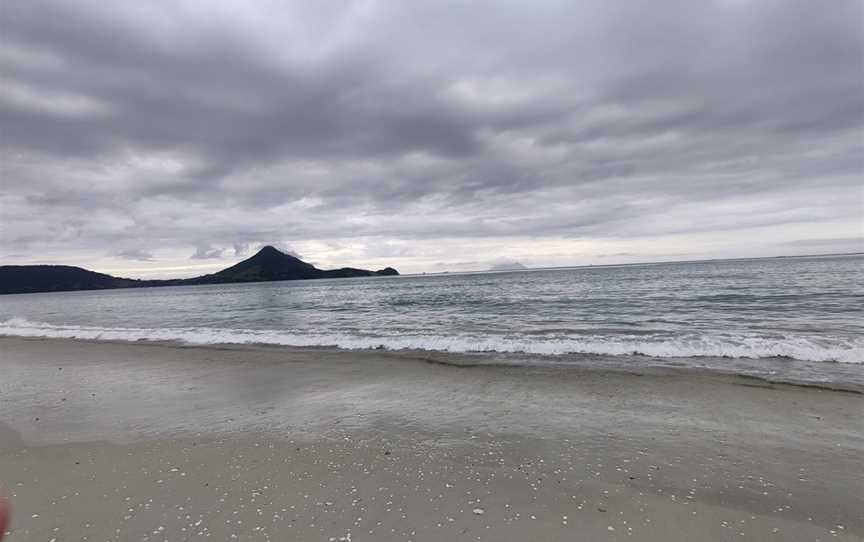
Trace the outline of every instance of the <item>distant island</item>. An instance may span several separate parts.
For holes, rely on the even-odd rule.
[[[265,246],[253,256],[219,272],[187,279],[143,280],[121,278],[72,266],[52,265],[14,265],[0,266],[0,294],[87,290],[207,284],[218,284],[252,282],[381,276],[392,276],[399,275],[398,271],[391,267],[376,271],[351,268],[342,268],[331,270],[322,270],[298,258],[282,252],[271,246]]]
[[[510,271],[525,270],[530,269],[519,262],[506,262],[494,265],[489,268],[489,271]]]

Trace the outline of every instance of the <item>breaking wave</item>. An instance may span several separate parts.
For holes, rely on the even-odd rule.
[[[460,353],[490,352],[547,355],[583,354],[608,355],[641,355],[660,358],[722,357],[731,358],[788,358],[802,361],[856,363],[864,363],[864,339],[785,337],[779,339],[749,336],[693,336],[652,340],[642,336],[594,336],[559,338],[455,335],[413,335],[367,336],[338,333],[312,334],[278,330],[228,329],[198,327],[194,328],[136,328],[59,325],[30,321],[20,317],[0,322],[0,335],[26,337],[62,338],[115,341],[169,341],[195,345],[233,345],[251,344],[299,347],[334,347],[345,349],[421,350]]]

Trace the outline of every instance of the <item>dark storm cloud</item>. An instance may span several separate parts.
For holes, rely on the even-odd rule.
[[[424,149],[446,155],[463,155],[475,149],[469,121],[425,91],[422,81],[389,81],[390,74],[378,74],[375,58],[345,50],[343,55],[312,66],[276,65],[242,40],[253,36],[233,36],[204,24],[190,30],[200,32],[185,49],[164,46],[148,33],[147,20],[138,26],[122,14],[100,14],[75,2],[16,2],[6,7],[7,41],[10,45],[33,46],[59,54],[67,69],[59,73],[13,63],[9,75],[40,87],[44,86],[91,97],[108,109],[103,114],[58,116],[50,111],[25,111],[4,108],[1,120],[10,128],[12,144],[63,154],[108,152],[129,144],[150,148],[184,148],[204,155],[207,163],[199,177],[212,177],[206,174],[284,156],[383,155]],[[164,3],[163,17],[176,16]]]
[[[624,237],[826,222],[860,216],[861,201],[853,196],[862,176],[864,113],[864,15],[860,1],[839,0],[827,6],[807,1],[628,2],[619,4],[564,2],[167,2],[110,3],[91,1],[7,0],[2,11],[0,114],[2,183],[0,237],[6,247],[103,247],[135,241],[136,249],[107,250],[118,257],[151,256],[157,247],[184,247],[194,260],[244,255],[257,243],[365,237],[416,239],[511,236]]]

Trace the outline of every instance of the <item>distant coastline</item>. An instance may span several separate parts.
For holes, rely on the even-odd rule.
[[[215,273],[187,279],[146,280],[122,278],[73,266],[53,265],[18,265],[0,266],[0,294],[32,293],[70,291],[117,289],[186,285],[277,281],[382,276],[395,276],[400,274],[395,268],[389,267],[375,271],[347,267],[330,270],[322,270],[293,256],[284,253],[271,246],[265,246],[253,256],[232,266]]]
[[[527,267],[519,262],[514,261],[510,262],[499,263],[491,266],[488,270],[492,272],[503,271],[518,271],[530,269],[531,268]]]
[[[117,277],[74,266],[56,265],[0,265],[0,295],[8,294],[135,288],[207,284],[219,284],[336,278],[391,276],[431,277],[445,275],[484,274],[620,267],[758,260],[830,257],[843,257],[864,256],[864,252],[853,252],[704,259],[592,264],[539,267],[513,266],[504,267],[496,265],[484,270],[422,272],[402,274],[392,267],[374,271],[347,267],[331,270],[321,270],[295,257],[285,254],[270,246],[265,246],[254,256],[219,272],[186,279],[133,279]],[[272,264],[258,265],[257,261],[266,257],[277,260],[276,269],[287,263],[292,270],[277,271]],[[305,270],[297,272],[298,267]]]
[[[606,263],[537,267],[524,267],[520,269],[490,269],[458,271],[445,271],[414,273],[406,273],[401,276],[429,276],[475,274],[488,274],[522,272],[530,272],[573,269],[581,269],[659,265],[706,263],[732,261],[768,260],[781,259],[807,258],[864,256],[864,252],[848,252],[842,253],[805,254],[797,255],[761,256],[751,257],[717,258],[686,260],[676,260],[618,263]]]

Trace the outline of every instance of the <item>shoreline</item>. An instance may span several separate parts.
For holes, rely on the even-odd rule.
[[[746,378],[683,371],[629,372],[574,368],[444,364],[399,352],[233,346],[217,347],[0,337],[0,474],[15,506],[8,542],[36,539],[181,540],[210,535],[216,539],[271,540],[404,540],[761,540],[860,540],[864,535],[864,426],[861,395],[787,385],[755,385]]]
[[[704,365],[687,366],[675,358],[663,358],[640,353],[621,355],[577,353],[573,354],[544,354],[484,351],[472,352],[454,352],[437,350],[371,348],[345,348],[337,346],[300,346],[260,343],[191,343],[179,340],[145,339],[132,340],[4,335],[0,333],[0,352],[4,340],[43,341],[140,346],[158,346],[171,348],[240,351],[283,352],[287,354],[315,352],[338,355],[379,356],[428,363],[457,368],[487,367],[560,370],[565,371],[605,372],[644,375],[690,376],[760,382],[770,386],[790,386],[864,395],[864,383],[832,381],[815,381],[792,378],[782,374],[764,374],[737,371],[733,368]],[[728,356],[706,356],[681,359],[709,361],[744,359],[756,363],[760,361],[798,363],[824,363],[842,366],[851,365],[833,361],[807,362],[786,357],[764,358],[736,358]]]

